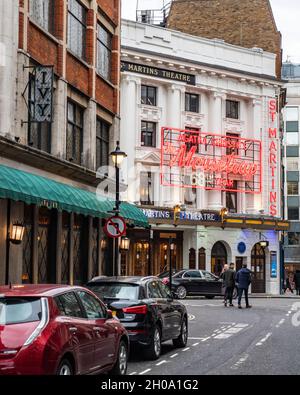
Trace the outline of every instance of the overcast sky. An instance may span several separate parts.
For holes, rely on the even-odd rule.
[[[300,63],[300,0],[270,0],[273,10],[274,16],[276,21],[277,27],[282,32],[283,61],[285,61],[288,56],[290,61]],[[122,0],[122,17],[128,19],[135,19],[135,13],[137,2],[139,2],[139,8],[160,8],[164,0]],[[166,4],[167,0],[165,0]]]

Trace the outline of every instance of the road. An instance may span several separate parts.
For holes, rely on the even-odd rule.
[[[238,375],[242,374],[253,375],[300,374],[300,326],[292,325],[298,320],[300,325],[300,299],[258,299],[251,299],[252,309],[244,309],[240,310],[235,307],[223,307],[221,299],[208,300],[202,299],[184,301],[189,314],[189,340],[186,349],[175,349],[171,342],[164,343],[161,358],[157,361],[145,361],[141,354],[132,355],[129,364],[128,375]],[[299,313],[297,317],[297,308]]]

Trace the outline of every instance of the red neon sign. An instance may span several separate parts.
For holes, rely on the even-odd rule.
[[[269,114],[270,125],[269,130],[269,166],[271,178],[271,184],[269,194],[269,211],[271,216],[277,216],[278,212],[277,207],[278,199],[277,184],[276,180],[277,174],[278,148],[277,137],[277,128],[272,126],[276,125],[277,108],[277,104],[275,99],[271,99],[268,106]]]
[[[233,135],[220,135],[195,131],[163,127],[161,131],[161,184],[165,186],[189,188],[201,188],[209,190],[219,190],[255,194],[259,194],[262,190],[262,156],[261,142],[257,140],[241,138]]]

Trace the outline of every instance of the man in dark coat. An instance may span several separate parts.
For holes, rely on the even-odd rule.
[[[294,275],[294,281],[297,295],[300,295],[300,270],[296,270],[296,273]]]
[[[225,287],[224,304],[225,307],[227,307],[227,300],[229,300],[230,306],[233,306],[232,300],[233,296],[233,293],[235,285],[235,277],[236,273],[234,269],[234,265],[232,262],[229,267],[229,269],[225,270],[221,275],[222,280],[223,278],[223,283]]]
[[[237,272],[235,281],[236,281],[238,288],[238,308],[242,309],[241,302],[243,292],[245,295],[246,308],[250,308],[253,306],[249,305],[248,294],[249,285],[251,284],[251,271],[247,268],[247,264],[243,263],[242,268]]]

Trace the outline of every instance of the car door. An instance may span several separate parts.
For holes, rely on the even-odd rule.
[[[64,321],[67,326],[70,341],[76,360],[77,369],[78,373],[83,374],[89,373],[93,369],[94,361],[94,337],[93,324],[85,319],[85,314],[74,292],[73,291],[62,294],[55,298],[58,307],[64,317]]]
[[[146,287],[149,300],[150,299],[156,300],[155,301],[162,324],[162,340],[170,339],[170,333],[172,333],[172,312],[169,304],[162,294],[157,280],[152,280],[148,282]]]
[[[106,310],[99,300],[89,293],[84,291],[76,291],[85,311],[87,319],[93,328],[94,352],[93,370],[101,370],[106,366],[112,364],[115,358],[117,343],[117,339],[116,337],[117,333],[113,325],[109,324],[107,317],[107,312]]]
[[[182,319],[182,309],[180,309],[180,304],[175,299],[174,301],[169,288],[169,287],[164,284],[164,283],[160,281],[158,282],[160,289],[161,293],[167,304],[168,304],[170,324],[170,330],[169,334],[172,339],[177,337],[180,335]]]
[[[205,280],[205,293],[211,295],[221,295],[222,293],[222,282],[219,278],[215,276],[211,273],[207,271],[202,271],[203,276]]]
[[[205,285],[205,282],[203,277],[200,271],[198,270],[189,270],[184,274],[184,278],[187,277],[188,277],[188,287],[187,289],[189,293],[194,294],[201,294]]]

